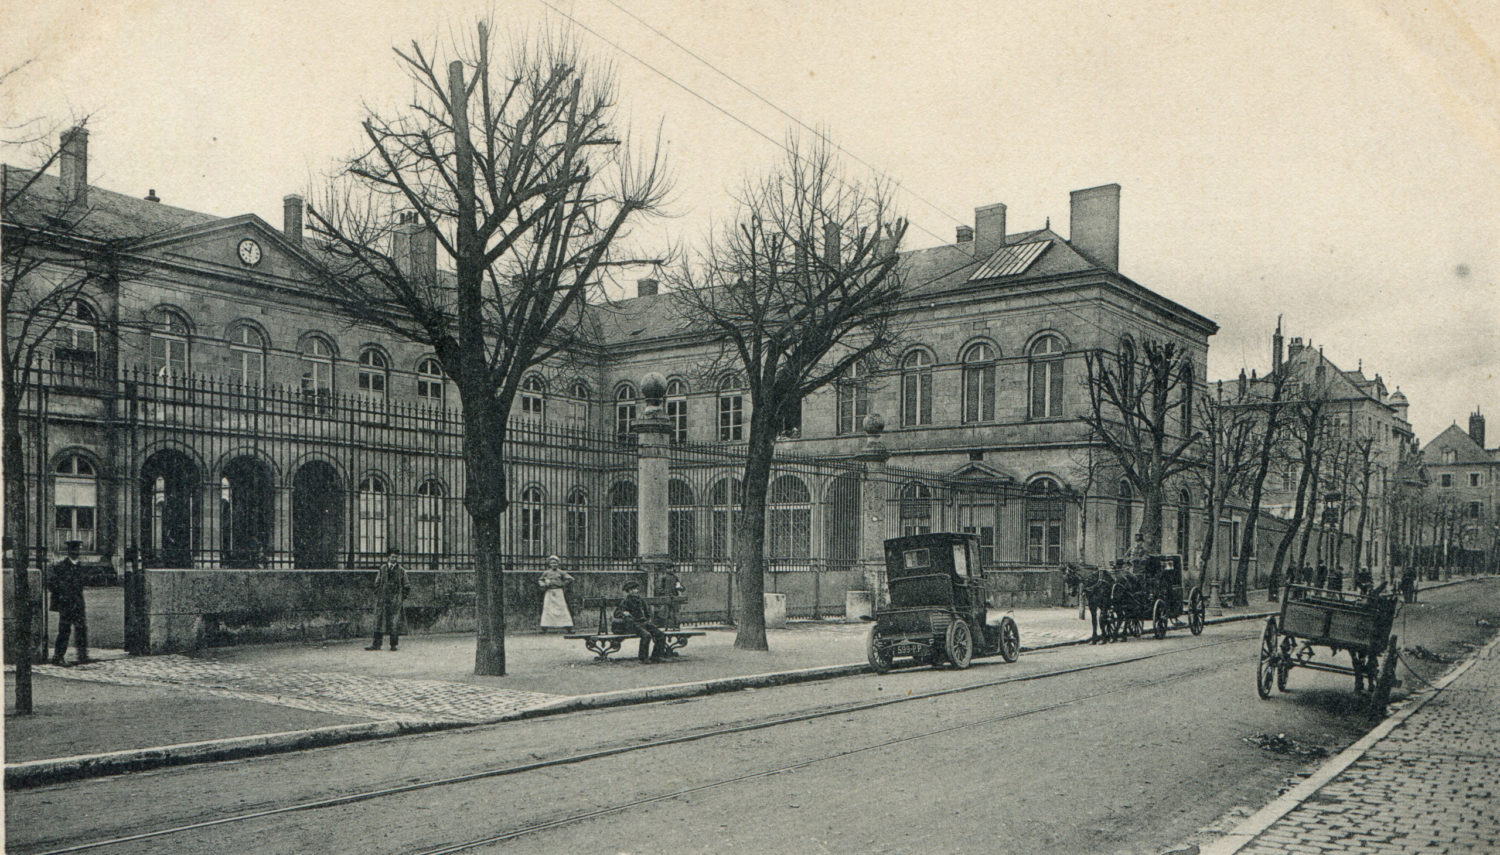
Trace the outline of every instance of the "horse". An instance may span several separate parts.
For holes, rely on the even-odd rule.
[[[1114,640],[1114,623],[1111,594],[1115,585],[1115,578],[1104,568],[1080,568],[1070,565],[1065,571],[1076,579],[1080,593],[1080,619],[1083,609],[1087,608],[1091,625],[1090,644],[1098,644]]]

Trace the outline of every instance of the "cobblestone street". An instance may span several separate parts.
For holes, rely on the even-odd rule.
[[[1382,739],[1362,757],[1241,850],[1244,855],[1288,855],[1292,853],[1352,852],[1380,855],[1403,853],[1486,853],[1500,850],[1500,784],[1494,771],[1500,767],[1500,683],[1500,647],[1490,645],[1467,673]]]
[[[171,655],[125,658],[76,667],[37,666],[37,673],[77,680],[133,686],[174,686],[179,690],[222,698],[269,703],[317,712],[407,722],[482,722],[546,705],[561,696],[434,680],[385,678],[354,674],[266,668],[249,665]]]

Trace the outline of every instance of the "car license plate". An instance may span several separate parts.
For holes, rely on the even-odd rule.
[[[915,656],[924,650],[923,645],[908,643],[895,645],[892,651],[892,656]]]

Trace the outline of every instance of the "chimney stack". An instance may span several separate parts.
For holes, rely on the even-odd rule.
[[[959,225],[956,229],[956,243],[972,243],[974,240],[974,231],[973,227],[966,225]]]
[[[1279,374],[1283,361],[1283,351],[1284,349],[1281,316],[1278,316],[1278,321],[1277,326],[1273,335],[1273,344],[1272,375]]]
[[[154,188],[150,188],[147,195],[144,197],[146,201],[158,203],[162,200],[156,194]]]
[[[641,297],[656,296],[659,292],[659,281],[654,278],[640,278],[637,283],[637,296]]]
[[[1087,258],[1112,271],[1119,270],[1119,226],[1120,184],[1110,184],[1071,192],[1069,244]]]
[[[87,205],[88,183],[88,132],[83,126],[75,126],[62,133],[60,144],[59,165],[62,189],[67,201],[81,207]]]
[[[436,262],[436,235],[421,222],[416,212],[409,211],[398,214],[398,222],[393,235],[393,259],[404,276],[415,280],[435,283],[437,275]]]
[[[283,231],[286,238],[296,246],[300,246],[302,242],[303,228],[303,197],[296,194],[289,194],[284,197]]]
[[[1304,347],[1303,339],[1300,337],[1293,337],[1288,341],[1286,355],[1286,360],[1290,361],[1295,360]]]
[[[987,259],[1006,243],[1006,204],[997,203],[975,209],[975,226],[973,232],[975,258]]]
[[[1473,440],[1482,450],[1485,446],[1485,418],[1476,407],[1476,411],[1470,414],[1469,419],[1469,428],[1468,433]]]

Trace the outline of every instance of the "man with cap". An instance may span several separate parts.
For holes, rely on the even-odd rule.
[[[399,638],[405,629],[404,600],[409,591],[407,572],[399,560],[399,548],[393,545],[387,549],[387,558],[378,569],[375,583],[376,595],[374,637],[372,644],[365,649],[374,651],[380,649],[383,636],[389,635],[389,650],[394,651],[398,650]]]
[[[78,560],[82,541],[71,540],[66,543],[65,557],[54,565],[48,578],[47,586],[51,596],[51,610],[58,614],[58,632],[51,664],[61,666],[65,664],[64,657],[71,632],[77,656],[76,664],[85,664],[92,661],[88,655],[87,620],[84,596],[85,570]]]
[[[630,580],[623,585],[625,598],[617,608],[613,616],[612,631],[618,634],[634,634],[640,637],[638,660],[643,663],[650,662],[660,662],[676,653],[666,649],[667,640],[665,634],[651,622],[645,601],[640,594],[640,584]],[[654,640],[654,654],[651,647]]]

